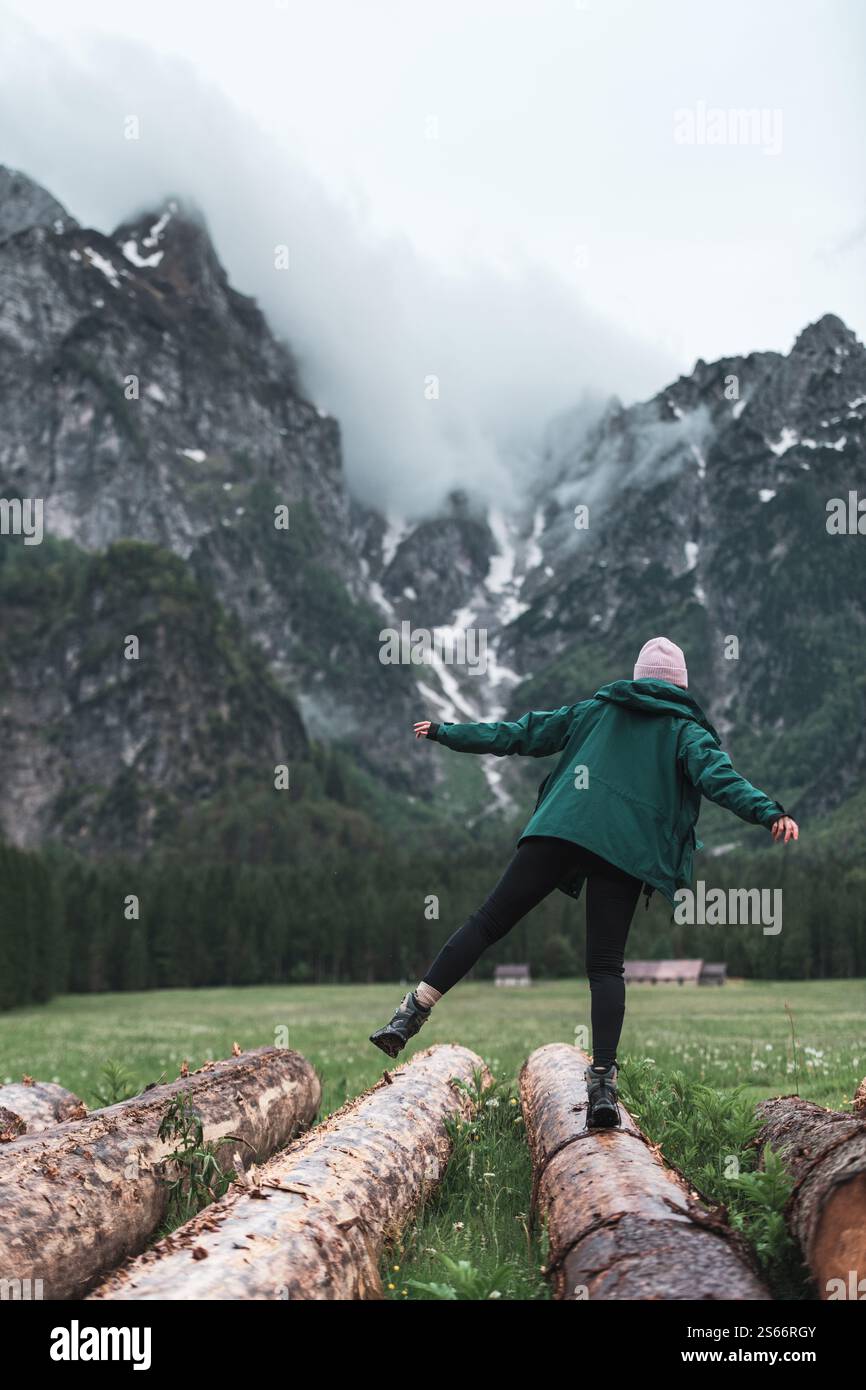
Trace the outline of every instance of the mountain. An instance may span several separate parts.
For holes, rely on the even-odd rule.
[[[526,609],[502,634],[500,652],[511,667],[535,673],[514,694],[516,703],[545,705],[564,687],[582,689],[627,670],[645,636],[662,631],[672,634],[688,653],[691,682],[750,776],[802,811],[827,812],[862,785],[866,597],[862,535],[829,533],[827,503],[857,489],[866,498],[866,350],[839,318],[829,315],[802,331],[789,355],[761,353],[704,364],[647,402],[625,410],[615,402],[583,439],[560,450],[553,430],[547,461],[554,481],[539,507],[535,534],[541,559],[520,586]],[[575,531],[573,508],[588,505],[589,526]]]
[[[762,352],[703,363],[645,403],[576,410],[550,423],[521,504],[508,513],[467,491],[445,497],[438,514],[416,519],[381,515],[347,492],[338,423],[308,398],[291,347],[275,338],[256,303],[231,288],[199,212],[173,197],[105,234],[80,226],[50,194],[16,171],[0,171],[0,483],[3,498],[42,498],[46,539],[40,547],[8,534],[0,546],[0,619],[6,639],[0,673],[0,717],[10,757],[0,797],[2,833],[23,846],[58,838],[94,853],[157,843],[193,809],[271,783],[275,763],[312,766],[323,743],[331,748],[327,782],[405,830],[470,824],[501,812],[509,829],[521,821],[540,770],[518,761],[447,759],[411,740],[413,718],[494,718],[575,701],[630,670],[642,641],[662,631],[686,647],[693,686],[744,772],[800,814],[815,817],[853,844],[849,812],[862,794],[865,626],[862,536],[827,532],[827,502],[865,489],[866,350],[840,319],[830,314],[803,330],[789,354]],[[424,664],[382,662],[384,633],[404,626],[443,638]],[[483,662],[452,661],[450,646],[469,630],[483,644]],[[716,849],[749,831],[719,822]],[[123,656],[127,635],[143,635],[138,663]]]
[[[492,557],[482,582],[466,561],[466,543],[442,517],[424,525],[438,540],[418,547],[419,526],[403,537],[378,580],[392,603],[426,612],[446,583],[461,626],[481,624],[489,631],[490,677],[485,683],[455,672],[444,688],[426,691],[434,718],[489,717],[504,706],[512,716],[581,699],[606,681],[630,674],[636,653],[649,635],[666,632],[687,650],[692,687],[723,734],[737,766],[799,814],[825,825],[835,848],[860,848],[862,832],[841,809],[861,807],[865,759],[859,732],[866,714],[866,571],[862,534],[830,534],[827,504],[855,492],[866,502],[866,350],[840,318],[828,314],[801,332],[789,355],[767,352],[695,364],[695,368],[648,401],[625,407],[615,398],[592,419],[583,405],[549,426],[522,513],[506,518],[492,508],[474,522],[477,550]],[[489,805],[524,807],[538,769],[485,760]],[[704,820],[716,849],[748,842],[747,828],[709,807]]]
[[[388,768],[385,728],[369,717],[384,704],[397,709],[403,687],[404,726],[409,728],[411,685],[406,671],[387,672],[378,659],[380,615],[370,599],[354,537],[353,509],[343,478],[338,424],[304,396],[290,350],[275,339],[255,303],[231,289],[199,214],[175,199],[106,235],[79,226],[44,190],[7,170],[2,185],[10,200],[0,247],[0,398],[5,426],[0,444],[0,478],[4,496],[43,499],[46,533],[93,554],[126,540],[142,541],[178,556],[198,582],[231,614],[317,736],[340,726],[347,739],[367,730],[358,752],[373,768]],[[0,811],[6,833],[30,841],[8,798]]]
[[[261,653],[176,555],[138,542],[120,542],[93,556],[64,543],[47,540],[29,554],[21,547],[0,550],[0,630],[3,653],[0,718],[5,750],[3,799],[7,836],[26,845],[59,838],[83,851],[135,851],[174,832],[186,807],[209,798],[236,794],[238,786],[273,789],[276,767],[298,768],[309,756],[308,739],[296,707],[275,682]]]
[[[56,233],[76,226],[75,220],[71,218],[64,207],[49,193],[22,173],[0,166],[0,241],[20,231],[35,227],[49,228]]]

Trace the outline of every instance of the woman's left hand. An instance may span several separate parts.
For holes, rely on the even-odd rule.
[[[786,844],[791,839],[798,840],[799,834],[799,828],[797,822],[788,816],[781,816],[772,824],[771,831],[772,836],[775,842],[781,841]],[[782,840],[783,833],[785,838]]]

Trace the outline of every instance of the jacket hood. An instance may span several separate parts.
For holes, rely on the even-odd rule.
[[[655,679],[628,680],[622,679],[611,683],[599,689],[594,698],[603,700],[637,710],[649,715],[662,715],[692,719],[709,732],[717,744],[721,744],[721,738],[692,695],[685,689],[663,680]]]

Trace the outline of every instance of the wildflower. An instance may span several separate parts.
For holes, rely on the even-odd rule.
[[[516,1098],[512,1097],[509,1101],[510,1106],[516,1106],[517,1102]]]
[[[462,1231],[464,1228],[464,1224],[461,1220],[453,1224],[453,1229],[456,1231]]]
[[[392,1270],[396,1272],[400,1270],[400,1268],[399,1264],[395,1264],[392,1266]]]
[[[389,1282],[387,1286],[389,1290],[394,1290],[396,1286],[393,1282]]]

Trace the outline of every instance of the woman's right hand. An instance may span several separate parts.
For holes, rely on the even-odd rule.
[[[425,721],[415,722],[414,729],[416,739],[425,738],[427,737],[432,721]]]

